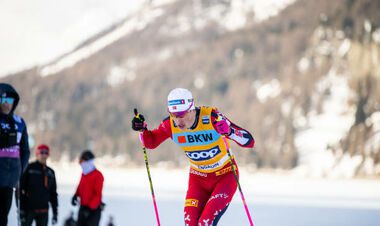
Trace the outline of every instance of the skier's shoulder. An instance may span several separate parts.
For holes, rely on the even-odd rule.
[[[24,121],[22,117],[16,114],[13,114],[13,120],[14,118],[15,122],[20,123],[24,123]]]
[[[42,173],[42,167],[40,163],[37,162],[39,161],[35,161],[30,163],[29,163],[25,170],[24,174],[35,175],[41,175]]]
[[[55,176],[55,172],[51,167],[47,166],[47,169],[48,173],[52,175],[53,176]]]
[[[170,120],[171,120],[170,116],[168,116],[164,118],[161,123],[159,127],[159,129],[164,131],[166,133],[170,133],[171,129],[171,124]]]
[[[27,167],[26,170],[31,170],[40,168],[40,164],[36,161],[32,162],[30,162]]]
[[[200,111],[207,112],[213,112],[217,111],[216,112],[218,111],[216,107],[212,106],[200,106],[195,108],[198,110],[199,109]]]
[[[217,117],[217,116],[219,113],[218,109],[216,107],[212,106],[201,106],[196,108],[196,110],[200,111],[202,114],[203,115],[211,115],[213,117]]]
[[[169,122],[170,124],[170,116],[166,116],[162,121],[162,123],[168,123]]]
[[[104,178],[104,177],[101,171],[97,168],[91,173],[93,173],[95,177],[102,179]]]
[[[19,129],[16,129],[20,132],[23,132],[25,130],[26,126],[26,124],[24,120],[21,116],[14,114],[12,114],[13,121],[17,124],[17,128]]]

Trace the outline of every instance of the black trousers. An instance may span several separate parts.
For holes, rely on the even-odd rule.
[[[99,226],[99,224],[101,216],[101,211],[100,207],[95,210],[92,210],[87,207],[81,206],[78,213],[78,217],[77,226]]]
[[[0,226],[7,226],[8,220],[8,216],[11,206],[12,203],[13,189],[12,187],[0,187]]]
[[[48,224],[48,213],[35,213],[35,212],[31,210],[32,211],[26,211],[24,219],[23,218],[21,226],[31,226],[34,220],[35,220],[36,224],[36,226],[47,226]]]

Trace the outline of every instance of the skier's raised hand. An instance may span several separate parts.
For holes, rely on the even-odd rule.
[[[231,130],[230,125],[228,121],[224,116],[220,115],[218,115],[218,116],[213,124],[215,129],[218,133],[222,135],[229,136],[231,134]]]
[[[133,130],[142,132],[142,131],[146,130],[147,126],[146,122],[145,124],[145,119],[143,115],[139,114],[136,108],[134,110],[134,116],[132,120],[132,128]]]

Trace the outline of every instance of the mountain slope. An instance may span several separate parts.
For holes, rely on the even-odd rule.
[[[229,1],[204,1],[175,1],[158,7],[149,6],[93,41],[77,50],[91,49],[91,45],[102,46],[69,67],[62,67],[56,70],[54,63],[42,68],[36,68],[2,79],[13,83],[19,89],[23,99],[19,111],[28,121],[29,129],[38,142],[52,143],[62,153],[67,151],[73,159],[81,149],[89,147],[99,154],[124,154],[126,161],[141,162],[137,135],[130,130],[130,121],[133,115],[132,109],[137,106],[147,119],[149,128],[156,126],[166,115],[166,95],[173,87],[186,87],[192,90],[198,105],[216,106],[233,121],[253,132],[257,142],[256,152],[235,151],[241,162],[261,167],[292,168],[302,163],[313,150],[298,143],[304,131],[313,127],[312,120],[323,117],[325,107],[336,104],[328,95],[332,88],[323,88],[323,83],[338,85],[344,81],[345,89],[351,90],[353,98],[343,99],[341,110],[333,112],[335,116],[356,105],[355,97],[360,96],[360,91],[355,88],[355,82],[362,79],[347,72],[356,64],[350,59],[352,51],[365,51],[364,34],[360,28],[366,19],[374,25],[371,34],[376,35],[377,12],[367,9],[378,7],[377,3],[366,1],[333,2],[325,0],[317,2],[311,1],[298,1],[281,11],[279,15],[263,21],[254,20],[255,8],[234,5]],[[185,161],[183,154],[168,141],[157,152],[152,152],[152,162],[169,160],[178,165]],[[234,26],[228,20],[236,9],[244,9],[244,22]],[[343,140],[352,123],[348,120],[331,145],[337,148],[335,141]],[[352,43],[342,57],[336,50],[345,40]],[[326,158],[325,152],[334,161],[341,157],[333,155],[331,149],[317,149]],[[379,103],[373,88],[365,103],[372,101]],[[376,67],[370,66],[373,76],[378,76]],[[332,74],[332,68],[339,68],[339,73]],[[355,23],[349,23],[348,17],[354,18]],[[378,48],[379,43],[373,42],[373,48]],[[362,11],[371,12],[364,17]],[[361,73],[365,71],[361,68],[356,68]],[[251,1],[240,1],[242,5]],[[346,64],[343,68],[336,64]],[[373,114],[365,114],[365,119]],[[105,37],[112,41],[104,42]],[[331,169],[332,163],[325,168]],[[374,160],[374,166],[380,161]],[[353,140],[347,137],[349,143]],[[328,139],[324,144],[330,144]],[[349,149],[343,148],[343,153]]]

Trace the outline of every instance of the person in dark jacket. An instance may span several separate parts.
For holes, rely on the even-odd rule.
[[[30,153],[28,139],[28,135],[25,121],[20,116],[13,114],[19,102],[20,98],[17,92],[10,84],[0,83],[0,226],[6,226],[8,222],[8,215],[11,207],[13,192],[13,190],[18,184],[21,174],[27,166]]]
[[[83,172],[81,176],[80,182],[74,195],[72,198],[72,205],[78,205],[78,197],[80,200],[80,208],[78,214],[77,226],[98,226],[101,216],[101,211],[104,205],[101,200],[102,200],[102,193],[104,178],[101,172],[95,168],[94,161],[95,156],[91,151],[86,150],[81,154],[79,162],[81,166]]]
[[[22,176],[20,185],[21,193],[21,198],[20,202],[21,210],[21,218],[22,226],[31,226],[34,220],[36,222],[36,226],[47,226],[48,223],[49,202],[51,206],[53,214],[52,221],[53,226],[57,223],[58,211],[57,212],[58,204],[58,198],[56,180],[55,174],[53,169],[47,166],[47,160],[50,153],[50,149],[46,144],[42,144],[37,147],[36,155],[37,160],[29,165]]]

